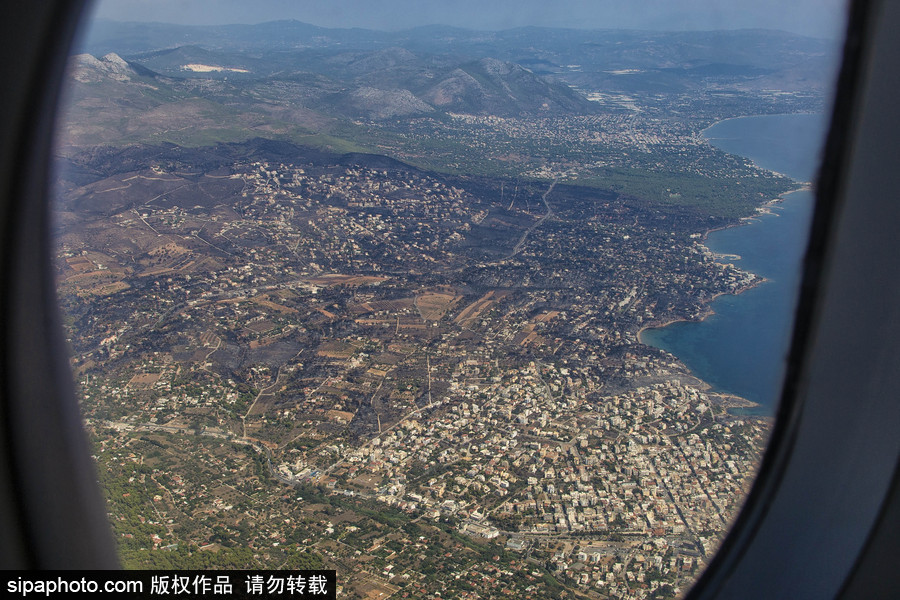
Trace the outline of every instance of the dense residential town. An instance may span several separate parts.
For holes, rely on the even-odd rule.
[[[758,461],[767,428],[764,419],[732,416],[728,408],[741,402],[712,393],[671,355],[639,344],[639,328],[677,319],[700,319],[713,295],[740,292],[759,280],[705,250],[700,226],[683,214],[631,205],[615,196],[553,182],[528,181],[507,194],[489,179],[443,177],[395,164],[380,166],[312,160],[302,165],[251,160],[199,173],[157,156],[149,170],[119,174],[74,190],[61,202],[60,279],[87,421],[98,441],[106,477],[140,479],[151,504],[137,507],[145,538],[122,528],[135,565],[147,566],[155,549],[196,548],[198,553],[249,544],[259,565],[278,566],[308,551],[327,563],[350,565],[345,585],[438,588],[447,582],[427,575],[413,543],[494,548],[501,566],[518,561],[565,587],[624,598],[679,587],[701,567],[734,516]],[[396,510],[400,549],[383,562],[360,559],[381,537],[367,511]],[[470,579],[493,562],[460,563],[460,579]],[[321,503],[301,504],[291,488],[322,496]],[[116,497],[111,506],[114,525],[127,511]],[[77,216],[111,202],[120,210]],[[269,508],[266,495],[288,498]],[[341,522],[318,517],[340,510]],[[526,574],[507,585],[528,587]]]
[[[381,126],[395,133],[396,139],[383,142],[383,149],[403,159],[418,160],[425,156],[428,165],[438,169],[452,168],[469,172],[552,179],[556,177],[574,181],[594,182],[597,178],[613,178],[625,169],[667,173],[687,179],[715,177],[725,180],[748,176],[746,159],[734,156],[726,160],[713,148],[703,143],[701,130],[717,121],[734,116],[730,104],[707,94],[692,93],[674,97],[670,95],[631,97],[618,95],[614,103],[602,94],[594,99],[600,114],[572,116],[505,116],[450,113],[447,117],[439,118],[428,116],[392,121]],[[744,114],[761,114],[822,111],[821,97],[800,93],[786,93],[773,98],[760,94],[738,98]],[[457,144],[464,140],[466,153],[460,153]]]

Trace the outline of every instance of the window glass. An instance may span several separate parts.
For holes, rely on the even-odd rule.
[[[557,597],[587,593],[623,598],[675,597],[693,581],[716,550],[752,482],[775,413],[813,197],[811,188],[827,120],[845,10],[842,2],[753,3],[667,2],[625,8],[609,3],[513,3],[382,3],[334,2],[320,8],[281,2],[210,2],[99,2],[70,61],[66,101],[58,129],[56,225],[58,288],[83,409],[122,562],[127,568],[333,568],[347,597]]]

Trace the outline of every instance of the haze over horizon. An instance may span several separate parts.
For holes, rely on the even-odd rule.
[[[478,30],[500,30],[530,25],[590,29],[703,30],[759,28],[783,30],[808,36],[834,39],[842,36],[846,0],[801,0],[785,5],[778,0],[760,0],[751,4],[712,0],[646,0],[624,3],[613,0],[562,0],[551,7],[539,0],[503,0],[487,3],[477,0],[463,0],[453,3],[407,0],[389,0],[377,3],[349,0],[321,2],[278,0],[259,0],[251,4],[237,0],[102,0],[94,4],[93,17],[118,21],[161,22],[185,25],[255,24],[270,21],[292,19],[324,27],[354,27],[393,31],[428,25],[446,25]]]

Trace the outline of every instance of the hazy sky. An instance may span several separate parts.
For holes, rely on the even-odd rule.
[[[497,30],[526,25],[541,25],[584,28],[621,28],[669,30],[759,28],[780,29],[813,36],[834,38],[841,36],[846,0],[99,0],[95,8],[96,16],[115,20],[152,21],[186,24],[256,23],[282,19],[292,19],[328,27],[361,27],[386,30],[395,30],[430,24],[443,24],[475,29]]]

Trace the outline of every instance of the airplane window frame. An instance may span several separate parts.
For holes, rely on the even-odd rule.
[[[878,200],[878,190],[900,189],[900,170],[890,167],[900,136],[900,122],[892,113],[891,95],[898,86],[900,43],[890,40],[890,25],[900,23],[900,8],[882,0],[852,2],[843,69],[819,186],[818,199],[783,397],[770,444],[746,505],[715,558],[687,596],[692,599],[782,597],[899,597],[900,576],[896,573],[898,505],[898,409],[889,391],[900,386],[899,319],[889,300],[900,298],[900,266],[884,264],[873,282],[868,269],[853,268],[856,260],[897,253],[897,243],[887,225],[900,221],[900,208]],[[50,267],[51,251],[48,217],[48,171],[55,114],[66,60],[86,1],[41,0],[12,10],[0,26],[3,56],[10,73],[0,100],[4,109],[0,132],[0,369],[0,566],[7,568],[112,568],[118,565],[80,420],[66,357]],[[858,377],[867,387],[850,408],[845,395],[849,377]],[[824,499],[808,494],[846,481],[858,486]],[[850,339],[856,353],[839,357],[834,345]],[[829,472],[816,463],[823,452],[834,459]],[[855,307],[850,320],[834,318],[846,314],[848,305]],[[816,554],[815,544],[832,543]]]
[[[66,2],[44,1],[13,7],[0,25],[6,80],[0,100],[3,110],[0,158],[0,216],[3,226],[0,235],[0,354],[2,427],[0,433],[0,474],[4,483],[0,504],[0,564],[5,568],[114,568],[118,563],[82,426],[60,324],[51,267],[48,176],[57,104],[70,47],[86,4],[81,1]]]
[[[885,156],[896,155],[897,119],[889,119],[889,98],[898,81],[890,69],[896,68],[900,47],[889,39],[890,24],[900,21],[897,5],[877,0],[850,3],[843,61],[832,113],[832,120],[817,183],[817,198],[782,395],[773,433],[756,481],[743,508],[715,558],[690,592],[687,598],[830,597],[862,598],[897,597],[898,575],[873,568],[872,564],[897,565],[898,544],[882,545],[875,562],[867,552],[869,541],[878,539],[879,525],[893,521],[896,535],[897,497],[900,481],[898,444],[892,441],[891,429],[900,424],[898,409],[873,390],[861,397],[864,416],[854,415],[845,394],[847,381],[856,373],[871,372],[872,361],[887,361],[897,366],[900,353],[889,337],[897,332],[895,324],[879,330],[873,313],[866,313],[860,298],[867,294],[872,308],[872,295],[898,298],[897,284],[880,287],[888,277],[860,281],[862,275],[848,270],[847,255],[860,253],[860,247],[872,242],[885,251],[897,245],[888,238],[868,239],[865,230],[880,218],[896,221],[900,214],[883,206],[890,203],[877,190],[892,189],[885,181],[897,178]],[[858,488],[837,501],[824,495],[817,504],[809,493],[812,486],[837,488],[842,477],[815,464],[824,456],[833,457],[833,471],[861,473],[855,448],[865,447],[872,466],[867,482],[857,477]],[[877,332],[869,349],[842,362],[825,342],[848,337],[846,329],[858,326]],[[851,326],[839,322],[848,303],[861,306]],[[832,541],[825,554],[817,547],[824,538]],[[834,527],[834,536],[820,536],[822,529]],[[790,515],[802,523],[800,527],[790,527]],[[860,511],[865,495],[870,495],[866,511]],[[841,514],[845,523],[827,520]],[[883,169],[873,174],[872,163]],[[831,452],[838,446],[846,453]]]

